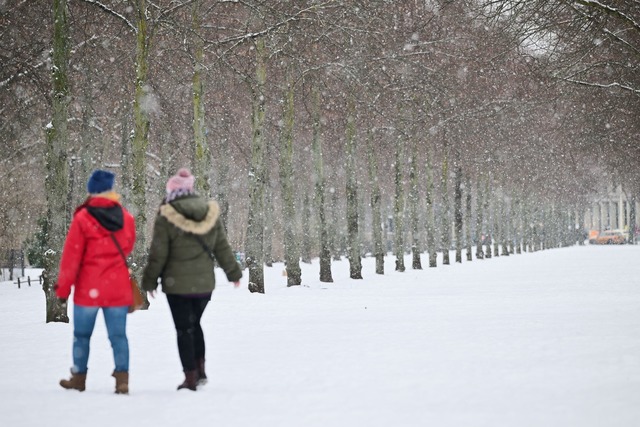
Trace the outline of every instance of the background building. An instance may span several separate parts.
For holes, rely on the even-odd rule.
[[[601,231],[608,230],[620,230],[628,232],[630,228],[630,224],[633,222],[635,226],[632,230],[638,230],[640,227],[639,219],[637,214],[639,206],[638,201],[630,201],[620,185],[616,187],[611,186],[607,194],[596,199],[592,204],[590,209],[585,213],[584,220],[584,229]]]

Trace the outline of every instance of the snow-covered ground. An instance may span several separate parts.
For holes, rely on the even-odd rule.
[[[363,260],[363,280],[348,279],[348,261],[333,262],[334,284],[319,283],[317,259],[312,265],[302,264],[304,287],[287,289],[282,264],[265,269],[267,294],[250,294],[245,287],[236,290],[218,273],[218,287],[204,317],[209,383],[195,392],[174,390],[183,378],[178,357],[175,334],[164,294],[154,300],[150,310],[129,315],[128,333],[131,351],[130,396],[114,395],[112,354],[101,315],[92,340],[86,392],[64,391],[57,382],[67,376],[71,360],[72,325],[44,323],[44,294],[38,286],[19,289],[9,281],[0,284],[0,426],[29,426],[171,426],[202,425],[226,427],[241,426],[351,427],[370,426],[545,426],[640,426],[640,246],[590,246],[551,250],[401,273],[393,271],[394,257],[388,256],[385,276],[374,275],[374,259]]]

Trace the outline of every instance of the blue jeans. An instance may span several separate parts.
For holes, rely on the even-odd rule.
[[[129,368],[129,353],[128,340],[126,334],[126,322],[128,311],[128,306],[116,307],[94,307],[74,305],[74,322],[73,361],[74,365],[72,368],[72,373],[86,373],[87,369],[90,347],[90,341],[99,309],[102,308],[108,335],[113,351],[116,372],[128,372]]]

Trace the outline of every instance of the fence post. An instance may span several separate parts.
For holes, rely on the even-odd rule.
[[[20,278],[18,277],[17,279],[18,289],[20,289]]]
[[[30,277],[27,277],[28,284],[29,288],[31,285],[30,281]]]

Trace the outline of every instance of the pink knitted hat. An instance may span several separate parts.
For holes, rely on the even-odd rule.
[[[168,194],[179,189],[193,191],[194,189],[194,183],[195,179],[188,169],[184,168],[180,168],[177,173],[177,174],[169,178],[166,185],[166,190]]]

